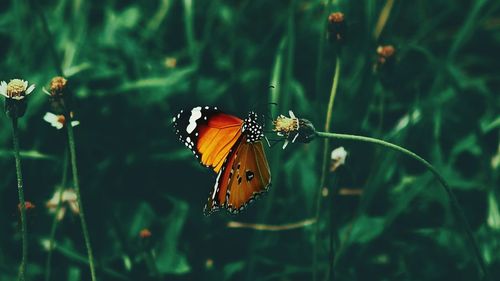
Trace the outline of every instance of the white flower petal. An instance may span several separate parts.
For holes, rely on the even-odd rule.
[[[296,117],[292,111],[293,110],[289,110],[289,112],[290,118],[291,118],[295,119]]]
[[[72,128],[73,127],[74,127],[80,124],[80,122],[76,120],[75,121],[71,121]]]
[[[283,145],[282,149],[284,150],[288,144],[289,143],[288,139],[286,139]]]
[[[62,129],[64,126],[62,123],[58,122],[50,124],[58,130]]]
[[[347,151],[341,146],[332,151],[331,155],[331,159],[335,161],[338,161],[339,164],[344,164],[347,156]]]
[[[45,120],[47,122],[52,124],[52,123],[57,121],[58,118],[57,115],[54,114],[50,112],[48,112],[44,115],[43,120]]]
[[[22,81],[24,86],[24,90],[26,90],[28,87],[28,81],[20,80]]]
[[[35,88],[35,84],[33,84],[30,86],[29,87],[26,91],[26,93],[25,91],[26,95],[29,95]]]
[[[0,86],[0,94],[1,94],[6,97],[8,97],[7,94],[7,83],[5,81],[1,81]]]
[[[15,100],[20,100],[24,99],[25,96],[13,96],[15,97],[10,97]]]
[[[42,86],[42,91],[46,94],[50,96],[51,96],[51,93],[48,91],[43,87]]]

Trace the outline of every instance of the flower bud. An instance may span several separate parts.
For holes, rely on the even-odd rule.
[[[51,81],[49,87],[49,91],[44,90],[45,93],[50,96],[50,105],[53,111],[58,114],[63,114],[66,109],[68,97],[67,92],[67,82],[68,82],[66,78],[59,76],[55,76]]]

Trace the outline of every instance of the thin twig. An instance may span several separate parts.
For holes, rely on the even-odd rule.
[[[257,223],[247,223],[232,221],[230,221],[227,225],[228,228],[244,228],[262,231],[282,231],[291,230],[295,229],[300,228],[314,224],[317,220],[315,218],[311,218],[302,221],[291,223],[279,225],[255,224]]]
[[[25,281],[25,276],[28,251],[27,230],[26,215],[26,208],[24,195],[23,184],[23,180],[21,168],[21,163],[20,150],[18,128],[18,120],[15,116],[12,120],[12,130],[14,151],[16,170],[19,202],[19,207],[21,215],[21,223],[22,245],[22,258],[19,270],[18,276],[18,280]]]
[[[97,281],[95,267],[92,248],[89,234],[85,217],[84,208],[82,202],[78,175],[76,155],[76,148],[73,129],[71,125],[71,117],[68,110],[65,115],[68,125],[66,126],[68,137],[68,142],[70,154],[71,166],[72,170],[73,182],[75,190],[77,196],[77,200],[80,212],[79,215],[81,223],[82,230],[84,237],[88,255],[89,263],[91,274],[91,281]]]
[[[485,262],[482,256],[475,238],[463,211],[456,197],[446,181],[432,165],[424,159],[411,151],[397,145],[381,140],[369,137],[345,134],[341,134],[322,132],[317,132],[317,136],[322,138],[335,139],[350,140],[370,143],[379,145],[402,153],[416,160],[425,166],[437,179],[446,192],[457,215],[466,234],[467,238],[472,246],[478,264],[486,280],[491,280],[490,275]]]

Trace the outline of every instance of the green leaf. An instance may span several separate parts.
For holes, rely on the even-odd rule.
[[[165,221],[164,227],[165,231],[162,240],[157,248],[157,255],[155,261],[158,269],[160,273],[179,274],[184,274],[190,272],[191,269],[188,263],[185,255],[178,250],[179,239],[188,213],[188,204],[180,200],[170,200],[173,204],[173,209],[169,217]]]
[[[497,201],[493,192],[490,192],[489,196],[488,197],[488,216],[487,220],[488,226],[489,226],[493,229],[498,230],[500,230],[500,214]]]
[[[363,215],[355,221],[351,231],[349,242],[354,243],[367,243],[371,241],[381,235],[384,229],[384,219],[380,218],[370,217]],[[349,230],[349,226],[347,226],[341,230],[341,234],[344,238]]]

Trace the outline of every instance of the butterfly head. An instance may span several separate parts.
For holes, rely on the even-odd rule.
[[[251,143],[260,141],[264,136],[264,132],[262,124],[258,122],[258,115],[254,112],[252,110],[244,120],[242,128],[242,133],[245,134],[247,142]]]

